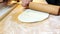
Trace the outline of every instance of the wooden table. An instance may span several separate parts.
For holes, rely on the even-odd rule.
[[[9,5],[11,6],[5,5],[3,4],[5,3],[0,3],[0,21],[6,16],[15,8],[17,4]]]
[[[24,6],[23,8],[21,4],[19,5],[7,16],[1,21],[0,22],[0,33],[3,34],[60,34],[60,16],[50,15],[49,18],[43,21],[34,23],[24,23],[18,20],[18,18],[17,18],[19,14],[22,14],[20,13],[24,12],[25,8],[24,10]]]

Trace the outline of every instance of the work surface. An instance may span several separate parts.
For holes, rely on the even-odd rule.
[[[20,14],[25,10],[24,7],[23,7],[20,5],[18,5],[13,11],[0,22],[0,33],[3,34],[60,34],[60,16],[50,15],[48,19],[45,20],[40,22],[30,23],[24,23],[18,20],[17,18],[19,14]]]
[[[5,3],[0,3],[0,20],[1,20],[13,10],[16,6],[16,4],[14,4],[10,6],[3,4]]]

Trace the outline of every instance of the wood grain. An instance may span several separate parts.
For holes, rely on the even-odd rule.
[[[7,17],[7,13],[8,15],[17,5],[18,4],[13,4],[15,5],[8,6],[4,8],[3,7],[3,11],[0,10],[2,12],[4,12],[4,9],[6,9],[5,13],[1,13],[4,14],[0,16],[0,22],[6,15]],[[8,8],[7,9],[7,7],[8,7]]]
[[[29,5],[29,8],[32,9],[45,12],[52,14],[58,15],[59,10],[60,6],[51,5],[49,4],[45,4],[33,2],[32,1]]]

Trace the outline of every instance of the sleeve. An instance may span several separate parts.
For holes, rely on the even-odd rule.
[[[3,2],[8,2],[8,0],[3,0]]]
[[[60,0],[46,0],[48,4],[59,5],[60,7]]]

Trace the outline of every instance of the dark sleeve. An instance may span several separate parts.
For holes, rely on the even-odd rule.
[[[8,0],[3,0],[3,2],[8,2]]]
[[[60,7],[60,0],[46,0],[48,4],[59,5]]]

